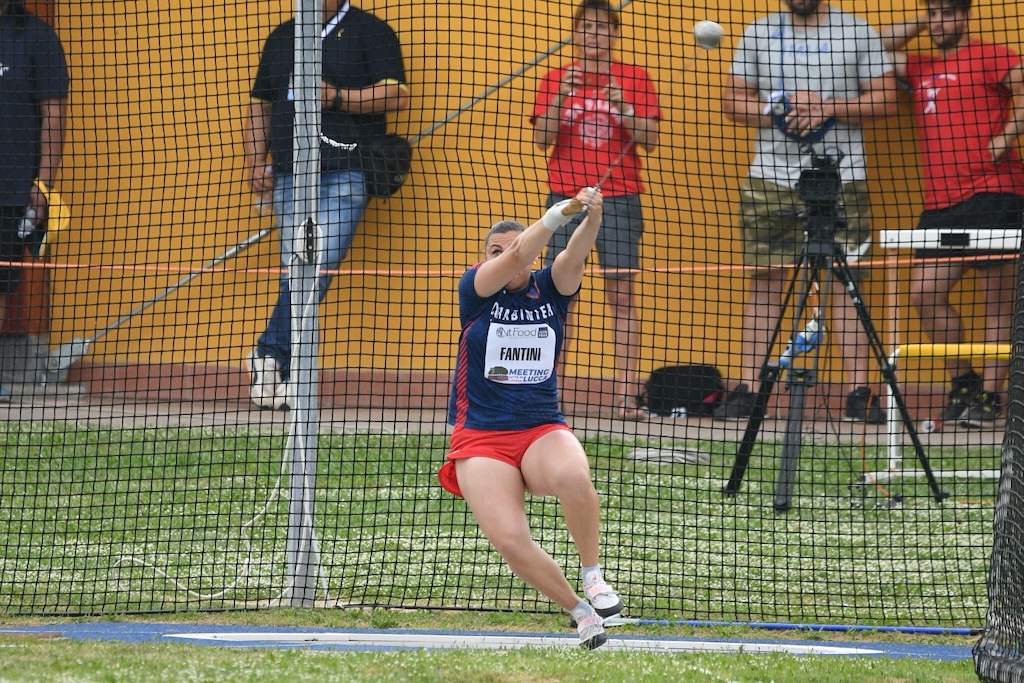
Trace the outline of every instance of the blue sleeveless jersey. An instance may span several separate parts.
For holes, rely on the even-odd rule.
[[[573,297],[560,294],[553,283],[550,267],[533,273],[526,288],[512,293],[502,290],[493,296],[482,298],[476,294],[474,284],[479,264],[466,271],[459,282],[459,295],[461,330],[448,414],[448,422],[457,427],[479,430],[524,430],[544,424],[565,423],[558,406],[556,374],[569,304]]]

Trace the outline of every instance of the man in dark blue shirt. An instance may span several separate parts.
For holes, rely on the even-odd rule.
[[[407,108],[409,99],[400,45],[393,30],[376,16],[352,6],[348,0],[324,0],[322,39],[323,78],[321,90],[322,121],[321,182],[318,222],[323,232],[324,255],[319,266],[329,272],[339,267],[355,234],[368,200],[365,178],[354,143],[385,132],[386,113]],[[246,163],[251,190],[259,197],[271,198],[279,226],[282,262],[286,268],[291,259],[293,187],[292,167],[294,106],[293,79],[295,22],[291,19],[277,27],[265,42],[253,87],[245,140]],[[281,409],[289,407],[288,375],[291,353],[290,296],[286,273],[281,279],[278,299],[266,328],[246,360],[251,376],[250,399],[261,407]],[[324,299],[332,276],[323,275],[318,284],[318,298]]]
[[[27,11],[22,0],[0,0],[0,326],[4,321],[8,298],[19,285],[21,269],[7,264],[21,260],[24,249],[23,239],[30,234],[33,225],[45,216],[48,194],[53,185],[62,155],[65,110],[69,79],[65,57],[59,38],[50,26]],[[11,391],[0,386],[0,401],[11,401]]]

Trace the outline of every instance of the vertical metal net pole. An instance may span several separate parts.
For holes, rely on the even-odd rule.
[[[293,606],[313,606],[319,566],[319,553],[315,535],[314,518],[318,425],[317,391],[318,313],[317,281],[320,258],[320,230],[317,222],[320,188],[320,139],[321,119],[320,88],[322,69],[321,52],[322,0],[296,0],[295,49],[293,80],[295,115],[293,133],[294,212],[290,219],[294,228],[291,260],[289,267],[292,353],[290,375],[296,394],[292,399],[288,445],[291,457],[290,498],[287,549],[288,601]]]
[[[1013,318],[1011,363],[1008,390],[1007,417],[1001,453],[1001,473],[993,523],[993,544],[989,568],[988,589],[989,602],[984,633],[973,650],[976,671],[981,681],[1023,683],[1024,679],[1024,297],[1024,257],[1018,266],[1017,295]]]

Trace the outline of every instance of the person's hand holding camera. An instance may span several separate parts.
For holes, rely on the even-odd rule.
[[[816,92],[801,90],[789,93],[790,111],[786,114],[787,130],[796,137],[805,137],[834,117],[834,108],[830,101],[824,99]]]

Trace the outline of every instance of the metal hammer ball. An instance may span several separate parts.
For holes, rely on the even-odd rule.
[[[724,32],[722,26],[716,22],[708,20],[698,21],[694,26],[693,31],[697,44],[704,49],[713,49],[718,47]]]

